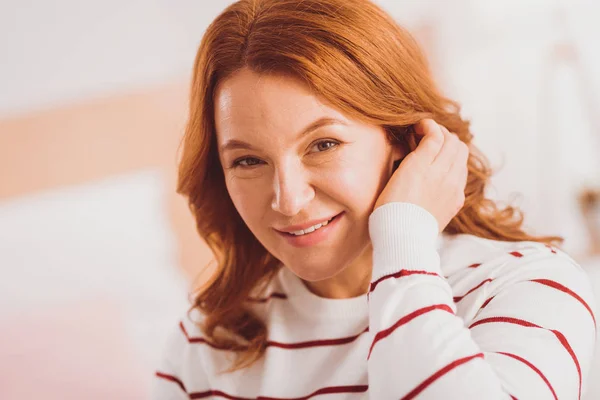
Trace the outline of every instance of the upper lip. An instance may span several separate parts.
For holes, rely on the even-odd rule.
[[[302,224],[286,226],[286,227],[280,229],[276,228],[278,231],[283,232],[289,233],[307,229],[311,227],[320,223],[322,223],[329,220],[338,215],[339,214],[335,214],[335,215],[325,218],[318,219],[306,222],[307,223]]]

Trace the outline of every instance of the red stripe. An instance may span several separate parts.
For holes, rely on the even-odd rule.
[[[560,332],[556,330],[551,330],[557,337],[561,343],[565,348],[571,356],[575,364],[578,373],[579,381],[579,398],[581,398],[582,375],[581,368],[576,355],[567,340],[565,336]]]
[[[302,342],[292,343],[284,343],[272,341],[267,341],[266,346],[269,347],[276,347],[286,349],[298,349],[314,347],[333,346],[338,345],[342,345],[350,343],[354,341],[364,333],[368,332],[368,328],[367,328],[358,334],[353,336],[343,338],[315,340]]]
[[[549,381],[540,370],[531,363],[523,358],[517,355],[509,353],[502,352],[498,352],[498,354],[500,354],[508,356],[517,360],[525,364],[537,373],[544,381],[552,393],[554,398],[554,399],[558,400],[558,398],[550,382]]]
[[[368,327],[357,335],[348,337],[331,339],[324,339],[292,343],[285,343],[273,341],[267,341],[266,347],[276,347],[286,349],[300,349],[314,347],[322,347],[327,346],[342,345],[350,343],[354,341],[363,334],[369,331]],[[219,350],[227,350],[227,348],[221,347],[200,337],[190,337],[182,322],[180,322],[180,327],[189,343],[203,343]]]
[[[309,395],[301,397],[289,398],[285,398],[261,396],[253,398],[259,400],[304,400],[324,394],[358,393],[365,393],[368,389],[368,385],[356,385],[354,386],[346,386],[328,387],[317,390]],[[251,400],[253,399],[233,396],[218,390],[213,390],[209,391],[192,393],[190,395],[190,399],[200,399],[212,396],[217,396],[233,400]]]
[[[469,329],[481,324],[497,322],[502,322],[515,324],[527,327],[532,327],[544,329],[549,331],[553,333],[558,339],[563,346],[567,351],[573,360],[578,373],[579,381],[579,398],[581,397],[581,393],[582,377],[581,368],[576,355],[567,340],[565,336],[560,332],[556,330],[552,330],[544,328],[540,326],[527,321],[509,317],[490,317],[477,321],[469,326]]]
[[[273,293],[271,294],[265,298],[253,298],[251,297],[246,300],[248,301],[258,303],[264,303],[274,298],[282,299],[286,299],[288,298],[286,294],[282,293]]]
[[[186,389],[182,381],[176,377],[171,375],[170,375],[160,372],[157,371],[155,374],[157,377],[176,383],[183,391],[187,393]]]
[[[478,284],[478,285],[471,289],[466,293],[462,296],[457,296],[453,298],[454,302],[456,302],[456,303],[460,301],[465,297],[482,286],[486,283],[491,282],[494,280],[490,278],[489,278]]]
[[[512,323],[515,324],[528,327],[543,328],[540,326],[527,321],[509,317],[488,317],[490,318],[485,318],[477,321],[470,325],[469,328],[470,329],[476,326],[487,323],[500,322]]]
[[[594,322],[595,327],[596,323],[595,317],[592,310],[589,305],[585,302],[586,301],[570,289],[562,285],[557,282],[547,279],[535,279],[531,281],[533,281],[553,288],[570,295],[577,300],[587,309],[591,316]]]
[[[399,272],[392,274],[386,275],[371,283],[369,293],[373,292],[378,284],[384,280],[392,278],[398,278],[406,276],[415,275],[425,275],[440,276],[437,273],[428,271],[418,270],[400,270]]]
[[[481,309],[485,308],[489,303],[495,296],[492,296],[483,303],[480,308]]]
[[[308,399],[315,396],[323,394],[355,393],[362,393],[368,390],[368,385],[356,385],[354,386],[348,386],[328,387],[319,389],[307,396],[295,398],[279,398],[262,396],[258,396],[257,399],[270,400],[301,400]],[[211,396],[218,396],[234,400],[253,400],[250,398],[245,398],[233,396],[217,390],[209,390],[209,391],[189,393],[190,399],[199,399]],[[157,371],[155,376],[175,383],[186,393],[188,393],[182,381],[174,376]]]
[[[547,244],[546,243],[546,247],[550,249],[553,254],[557,254],[556,250],[551,246]]]
[[[189,394],[189,398],[192,399],[199,399],[206,398],[210,396],[217,396],[233,400],[252,400],[252,398],[239,397],[227,394],[221,391],[217,390],[208,390],[210,391],[198,392],[194,392]]]
[[[480,353],[473,355],[456,360],[439,370],[424,381],[420,384],[414,389],[402,398],[402,400],[406,400],[415,398],[416,396],[424,390],[436,380],[444,375],[456,367],[466,363],[471,360],[484,357],[483,353]]]
[[[180,322],[179,326],[189,343],[203,343],[209,345],[209,346],[218,350],[226,350],[226,348],[222,347],[210,342],[205,339],[201,337],[190,337],[183,323],[184,322]]]
[[[509,254],[515,257],[523,257],[523,254],[517,251],[513,251],[509,253]],[[482,263],[475,263],[473,264],[468,266],[467,268],[476,268],[482,265],[480,264]],[[549,246],[546,247],[549,247],[552,251],[553,253],[557,253]]]
[[[421,308],[405,316],[400,319],[392,326],[384,330],[377,333],[374,338],[369,351],[367,359],[368,360],[376,343],[381,340],[388,336],[392,333],[399,327],[409,322],[413,319],[419,316],[435,310],[442,310],[454,314],[453,310],[449,306],[445,304],[438,304]]]
[[[352,393],[365,393],[368,389],[368,385],[356,385],[354,386],[348,386],[328,387],[320,389],[316,391],[309,395],[303,397],[289,398],[280,398],[261,396],[258,397],[259,400],[305,400],[323,394],[329,394]]]

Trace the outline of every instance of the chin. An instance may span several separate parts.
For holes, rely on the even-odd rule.
[[[325,280],[330,278],[338,274],[344,269],[343,266],[336,266],[332,268],[330,264],[328,268],[316,266],[294,268],[293,264],[289,264],[288,267],[293,273],[303,280],[309,282],[316,282]]]

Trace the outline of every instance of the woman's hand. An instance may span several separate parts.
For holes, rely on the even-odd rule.
[[[464,190],[466,186],[468,172],[467,163],[469,152],[468,146],[455,135],[431,119],[424,119],[415,125],[415,133],[424,136],[415,150],[407,155],[393,174],[377,200],[374,208],[393,202],[406,202],[415,204],[425,209],[435,217],[441,232],[460,210],[464,204],[465,199]]]

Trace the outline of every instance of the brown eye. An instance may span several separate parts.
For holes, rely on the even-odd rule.
[[[313,148],[315,147],[317,148],[317,152],[321,152],[329,150],[339,145],[339,143],[335,141],[329,140],[324,140],[314,144]]]
[[[248,167],[252,167],[258,165],[260,162],[260,160],[250,157],[246,157],[248,158],[242,158],[235,161],[232,165],[232,167],[241,167],[243,168]]]

